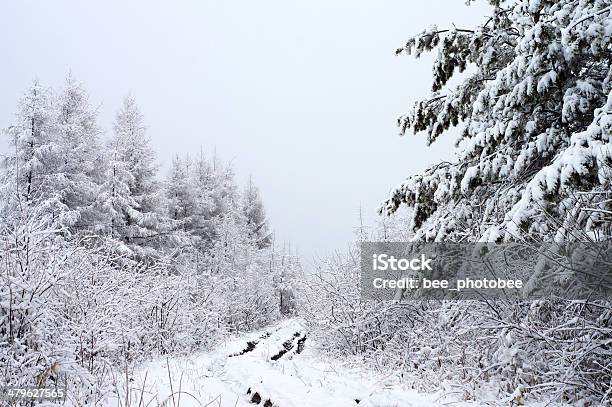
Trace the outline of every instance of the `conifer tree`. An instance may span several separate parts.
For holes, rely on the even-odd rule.
[[[543,241],[577,239],[577,233],[610,238],[610,202],[602,191],[610,191],[612,155],[612,23],[610,2],[605,0],[519,1],[503,2],[492,0],[493,12],[481,25],[473,29],[431,27],[407,41],[397,54],[413,54],[418,58],[422,53],[438,49],[438,55],[434,62],[432,95],[416,103],[410,112],[397,120],[402,135],[408,131],[425,132],[429,143],[435,142],[449,128],[459,125],[463,127],[456,161],[436,164],[424,172],[410,177],[394,191],[382,210],[392,214],[402,203],[414,207],[413,222],[417,239],[434,240],[477,240],[490,241],[523,239]],[[448,86],[449,80],[468,66],[474,67],[457,86]]]
[[[17,162],[6,167],[10,171],[18,171],[16,182],[21,186],[20,192],[28,201],[44,199],[48,199],[54,194],[51,190],[50,179],[53,173],[56,159],[53,155],[57,148],[56,138],[56,129],[54,117],[53,95],[51,90],[42,86],[38,80],[34,80],[19,102],[16,123],[10,129],[11,142],[16,161]]]
[[[160,235],[171,229],[170,220],[164,216],[164,203],[162,190],[156,178],[158,168],[154,151],[147,136],[142,116],[133,97],[129,96],[124,99],[122,107],[116,117],[113,136],[109,144],[109,163],[102,204],[111,216],[113,233],[123,241],[135,248],[153,245]]]
[[[196,212],[196,205],[194,187],[190,182],[192,169],[191,161],[189,157],[182,159],[176,154],[172,160],[172,165],[168,179],[167,191],[168,211],[168,215],[174,220],[180,221],[185,229],[192,229],[193,218]]]
[[[259,189],[253,184],[251,176],[243,192],[242,197],[242,210],[246,220],[246,224],[249,235],[255,242],[259,248],[264,248],[270,246],[271,242],[271,233],[269,230],[265,210],[260,196]]]
[[[67,210],[62,216],[62,223],[66,226],[71,226],[82,229],[95,229],[100,220],[95,209],[95,203],[104,174],[105,161],[99,138],[101,131],[97,123],[97,111],[91,106],[88,95],[81,84],[69,73],[66,79],[63,89],[58,97],[56,115],[57,136],[56,141],[58,145],[54,175],[54,190],[59,196],[60,201],[66,206]]]

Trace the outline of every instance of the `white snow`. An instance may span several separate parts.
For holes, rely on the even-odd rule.
[[[210,352],[184,357],[172,357],[159,359],[141,367],[129,382],[130,394],[129,404],[126,404],[125,381],[117,385],[119,396],[111,397],[107,402],[107,406],[154,405],[189,407],[194,406],[269,406],[268,399],[274,407],[373,406],[431,407],[450,404],[454,406],[507,405],[508,401],[491,399],[479,403],[456,399],[459,395],[424,394],[404,387],[400,375],[390,372],[382,375],[357,367],[326,359],[314,349],[303,322],[298,319],[291,319],[264,330],[232,339]],[[275,361],[271,359],[286,347],[282,344],[287,341],[291,342],[292,348]],[[297,341],[306,337],[302,351],[298,353]],[[256,343],[254,348],[248,351],[249,343]]]
[[[472,166],[467,169],[463,178],[461,182],[461,189],[462,193],[467,193],[469,190],[470,185],[473,179],[475,179],[478,175],[479,171],[478,166]]]

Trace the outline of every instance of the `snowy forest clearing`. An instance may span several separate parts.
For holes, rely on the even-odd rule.
[[[130,382],[128,398],[125,393],[125,381],[118,385],[120,396],[108,399],[107,406],[145,405],[162,406],[268,406],[288,407],[311,406],[400,406],[413,407],[445,406],[508,405],[508,400],[497,400],[492,396],[490,402],[478,403],[458,400],[457,395],[423,394],[411,389],[405,389],[397,372],[384,376],[361,368],[345,366],[332,360],[322,360],[310,344],[304,321],[297,319],[290,319],[260,331],[240,336],[228,341],[211,352],[198,354],[188,357],[163,358],[144,365]],[[528,402],[528,406],[537,406]]]

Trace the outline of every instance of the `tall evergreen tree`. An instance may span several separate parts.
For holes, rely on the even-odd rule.
[[[55,119],[53,108],[53,96],[51,90],[42,86],[38,80],[34,80],[32,84],[27,90],[18,105],[17,120],[15,125],[11,127],[11,140],[17,166],[11,165],[7,168],[12,171],[18,171],[17,178],[21,193],[29,200],[49,198],[53,193],[50,189],[50,183],[48,178],[52,175],[56,159],[52,156],[57,148]]]
[[[213,166],[206,158],[202,150],[193,164],[190,176],[190,182],[192,186],[193,196],[195,203],[195,211],[192,222],[191,229],[192,233],[197,236],[205,243],[210,243],[215,235],[214,226],[212,223],[212,219],[215,214],[216,207],[214,197],[215,192],[216,178]]]
[[[439,50],[433,65],[433,87],[431,96],[415,103],[411,111],[398,119],[401,134],[425,132],[431,144],[453,126],[464,127],[457,142],[457,158],[452,162],[441,162],[408,179],[394,191],[380,211],[393,214],[402,204],[413,208],[414,239],[424,241],[524,241],[536,246],[549,242],[586,241],[609,241],[612,237],[612,5],[609,0],[490,0],[492,14],[476,29],[431,27],[410,39],[397,53],[419,56],[425,51]],[[559,297],[532,301],[510,301],[493,304],[470,303],[428,304],[444,323],[435,335],[447,335],[453,344],[469,338],[459,351],[466,355],[474,343],[486,338],[496,338],[472,359],[475,371],[489,365],[515,403],[521,403],[524,391],[549,387],[560,399],[593,400],[596,405],[609,399],[611,375],[593,348],[606,347],[610,337],[608,302],[601,304],[589,300],[575,302]],[[523,294],[531,292],[538,283],[566,288],[573,283],[564,264],[541,257],[537,265],[526,266],[525,272],[532,272]],[[449,79],[471,66],[456,86],[450,86]],[[568,398],[568,388],[575,394]]]
[[[203,248],[211,248],[214,243],[219,240],[230,223],[240,222],[239,217],[238,203],[239,197],[238,190],[231,165],[223,165],[215,156],[210,163],[202,154],[195,163],[192,176],[195,196],[197,203],[197,219],[193,226],[194,233],[200,237]]]
[[[259,189],[253,184],[251,176],[243,192],[242,197],[242,210],[246,220],[246,224],[249,235],[256,243],[259,248],[264,248],[270,246],[272,238],[271,233],[269,230],[268,222],[263,204],[260,196]]]
[[[63,223],[67,226],[73,226],[86,229],[95,228],[99,220],[94,206],[104,174],[104,157],[99,138],[101,131],[97,123],[97,111],[91,106],[88,95],[81,84],[69,73],[62,91],[59,95],[56,115],[58,154],[55,156],[58,162],[54,176],[55,182],[54,189],[59,195],[61,202],[65,204],[68,210],[63,215]]]
[[[414,207],[413,222],[417,239],[436,240],[482,240],[487,241],[525,239],[544,241],[572,239],[599,236],[610,236],[610,201],[602,191],[609,191],[612,178],[612,23],[610,2],[606,0],[516,1],[504,2],[490,0],[494,12],[483,24],[473,29],[432,27],[412,38],[397,53],[419,56],[424,52],[439,49],[433,68],[433,93],[426,99],[417,102],[409,113],[398,120],[402,135],[409,130],[426,132],[430,144],[451,126],[463,125],[456,162],[437,164],[421,174],[409,177],[392,195],[383,208],[384,212],[393,213],[402,203]],[[469,65],[475,68],[456,86],[449,86],[448,81]]]
[[[196,214],[196,210],[197,204],[195,200],[195,193],[193,184],[191,184],[191,177],[192,167],[190,158],[181,159],[177,154],[173,159],[171,168],[168,179],[167,192],[168,214],[172,219],[182,222],[184,228],[188,229],[192,229],[194,220],[193,218]]]
[[[114,126],[114,134],[109,144],[110,148],[109,154],[110,158],[105,189],[103,206],[107,208],[111,216],[113,232],[121,239],[134,247],[151,245],[161,233],[167,231],[170,227],[168,219],[164,217],[163,209],[164,203],[160,185],[156,178],[158,168],[155,159],[155,153],[146,134],[142,116],[133,97],[129,96],[124,99],[122,108],[117,114]]]

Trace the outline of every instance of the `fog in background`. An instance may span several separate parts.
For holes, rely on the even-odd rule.
[[[187,2],[115,1],[82,2],[52,1],[3,2],[0,6],[0,78],[0,127],[5,128],[12,123],[18,99],[36,76],[45,85],[60,87],[69,69],[87,87],[94,105],[99,106],[100,124],[109,135],[116,110],[129,91],[137,98],[165,174],[173,154],[206,152],[232,162],[239,182],[243,185],[251,174],[260,189],[278,243],[287,242],[306,260],[346,247],[358,222],[361,206],[365,224],[373,224],[377,208],[392,188],[406,177],[443,158],[450,159],[454,137],[449,134],[428,149],[422,136],[399,138],[395,122],[398,115],[408,110],[412,102],[426,95],[431,86],[430,56],[420,60],[394,56],[394,50],[429,25],[471,27],[481,22],[488,7],[481,0],[468,7],[460,0],[401,1],[323,0],[295,1],[218,1]],[[5,139],[0,151],[7,151]]]

